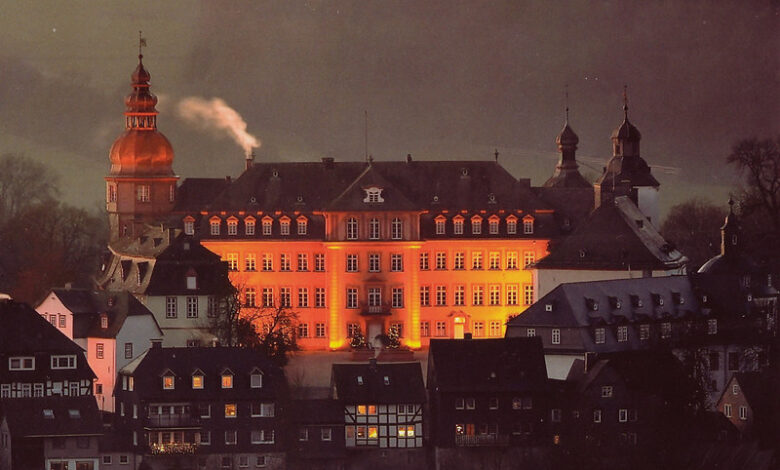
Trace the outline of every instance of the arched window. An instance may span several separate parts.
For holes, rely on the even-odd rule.
[[[472,234],[476,235],[482,233],[482,222],[483,218],[478,215],[476,215],[471,218],[471,222]]]
[[[499,233],[499,224],[500,220],[498,216],[494,215],[493,215],[488,219],[489,221],[489,234],[494,235],[495,235]]]
[[[507,230],[507,234],[513,235],[517,233],[517,222],[518,220],[516,216],[512,215],[511,215],[506,218]]]
[[[453,218],[453,233],[456,235],[462,235],[464,232],[464,220],[463,216],[459,215],[458,215]]]
[[[184,231],[186,235],[194,235],[195,228],[194,224],[195,220],[192,216],[188,216],[183,219],[183,223]]]
[[[219,217],[215,216],[209,219],[210,225],[210,235],[215,236],[220,235],[220,230],[221,220]]]
[[[235,217],[232,216],[227,219],[227,231],[228,235],[233,236],[237,235],[238,221],[239,220]]]
[[[442,215],[438,215],[434,220],[435,220],[435,231],[436,235],[445,235],[446,233],[446,217]]]
[[[256,219],[251,216],[247,216],[244,221],[245,227],[245,234],[250,236],[255,235],[256,229]]]
[[[528,215],[523,218],[523,233],[526,234],[533,234],[534,230],[534,219],[532,216]]]
[[[305,216],[301,215],[296,219],[297,225],[297,234],[300,235],[307,235],[308,231],[308,220]]]

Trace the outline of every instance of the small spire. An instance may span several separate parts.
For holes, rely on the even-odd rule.
[[[568,84],[566,84],[565,87],[565,124],[568,124],[569,114],[569,101]]]
[[[623,104],[624,116],[627,121],[628,104],[627,89],[627,84],[624,84],[623,95]]]
[[[147,46],[146,39],[142,37],[142,32],[143,31],[139,30],[139,60],[142,59],[142,48]]]

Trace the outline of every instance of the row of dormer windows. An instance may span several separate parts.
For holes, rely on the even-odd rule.
[[[230,370],[225,370],[219,377],[220,389],[230,389],[234,388],[234,375]],[[206,376],[198,370],[191,375],[191,381],[190,385],[193,390],[202,390],[205,386]],[[162,386],[163,390],[174,390],[176,386],[176,377],[170,370],[162,375]],[[263,374],[259,369],[255,369],[250,375],[250,388],[263,388]]]
[[[452,223],[451,233],[454,235],[463,235],[465,231],[466,218],[461,215],[457,215],[448,220]],[[470,225],[470,230],[472,235],[479,235],[483,234],[484,217],[478,215],[474,215],[469,219]],[[434,218],[435,230],[435,235],[446,235],[448,218],[441,214]],[[495,214],[487,218],[488,226],[488,234],[497,236],[500,232],[500,226],[501,218]],[[506,234],[510,235],[514,235],[518,233],[518,218],[514,215],[510,215],[505,218],[506,230]],[[523,234],[534,234],[534,218],[530,215],[526,215],[522,220],[522,224]]]
[[[278,230],[277,234],[281,236],[290,236],[292,233],[292,224],[293,220],[287,216],[283,216],[278,219]],[[257,231],[257,219],[252,216],[248,216],[243,219],[243,235],[250,236],[256,235]],[[209,219],[209,233],[212,237],[222,235],[223,221],[219,216],[214,216]],[[265,215],[260,221],[262,236],[270,236],[274,235],[274,218]],[[232,216],[225,219],[226,233],[229,236],[239,236],[239,218]],[[295,219],[296,231],[297,235],[308,235],[308,218],[302,215]],[[183,220],[185,234],[192,235],[195,233],[195,222],[194,218],[188,216]]]

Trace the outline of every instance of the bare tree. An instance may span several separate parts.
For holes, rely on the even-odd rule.
[[[16,216],[29,207],[54,200],[58,193],[58,176],[42,164],[22,155],[8,153],[0,156],[0,220],[7,220]]]
[[[689,258],[689,271],[695,271],[704,263],[713,256],[719,253],[720,241],[720,228],[726,214],[725,205],[718,206],[698,198],[694,198],[672,207],[661,227],[661,232],[664,238],[675,245],[677,249]]]

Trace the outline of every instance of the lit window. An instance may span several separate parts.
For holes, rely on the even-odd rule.
[[[489,269],[494,270],[498,270],[502,267],[500,262],[501,258],[501,253],[499,252],[490,252],[489,255]]]
[[[257,258],[255,253],[247,253],[245,256],[245,271],[250,271],[248,272],[256,271],[256,258]]]
[[[221,377],[221,387],[224,389],[228,389],[233,388],[233,377],[232,373],[227,372],[229,373],[223,373]]]
[[[482,306],[484,303],[484,287],[481,285],[472,285],[472,304],[475,306]]]
[[[256,292],[255,288],[251,287],[247,287],[244,292],[244,305],[248,307],[254,307],[256,304]]]
[[[192,388],[195,389],[203,389],[204,385],[204,376],[201,374],[196,374],[192,376]]]
[[[287,272],[291,271],[291,258],[290,254],[285,253],[281,253],[283,254],[280,254],[280,271],[284,271]]]
[[[234,403],[226,403],[224,406],[224,416],[227,418],[235,418],[237,415],[237,405]]]
[[[166,390],[173,390],[175,387],[175,377],[171,375],[167,375],[163,376],[163,389]]]
[[[238,269],[238,263],[239,259],[238,257],[238,253],[226,253],[225,257],[225,261],[226,261],[228,265],[228,269],[231,271],[237,271]]]
[[[514,270],[518,269],[518,253],[514,251],[508,251],[506,254],[506,270]]]
[[[524,305],[529,305],[533,304],[534,300],[534,286],[530,284],[523,284],[523,295]]]
[[[479,270],[483,269],[483,261],[482,252],[480,251],[475,251],[471,253],[472,261],[472,270]]]
[[[280,235],[285,236],[291,235],[290,234],[290,228],[291,222],[290,218],[289,218],[285,216],[280,219]]]

